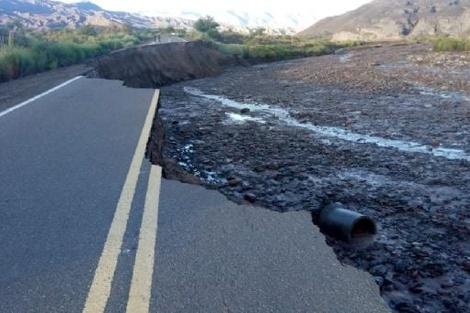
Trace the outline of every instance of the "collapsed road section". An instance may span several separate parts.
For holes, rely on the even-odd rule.
[[[130,87],[156,87],[176,83],[162,89],[159,116],[155,121],[147,152],[152,161],[163,166],[166,178],[201,184],[218,190],[237,203],[251,203],[281,212],[318,209],[325,201],[338,202],[377,221],[378,236],[373,244],[359,250],[327,236],[327,241],[333,248],[341,261],[367,271],[373,275],[390,307],[397,312],[469,312],[470,295],[470,220],[468,186],[470,182],[470,125],[470,92],[465,79],[467,64],[449,70],[432,63],[434,55],[426,45],[407,45],[351,50],[347,59],[337,55],[266,64],[244,68],[231,66],[241,63],[232,57],[212,65],[217,71],[206,69],[196,73],[188,66],[193,60],[195,68],[204,65],[190,56],[205,55],[201,52],[184,53],[191,47],[207,51],[207,46],[196,43],[170,50],[182,52],[182,63],[192,74],[184,74],[175,55],[145,51],[151,48],[139,48],[133,52],[121,52],[127,59],[117,59],[118,54],[110,56],[109,65],[101,58],[95,73],[105,78],[121,79]],[[176,68],[174,72],[165,65],[150,65],[156,72],[148,69],[143,58],[144,54],[171,57]],[[448,59],[461,61],[466,58],[450,55]],[[108,74],[122,63],[123,70]],[[141,68],[141,72],[134,70],[133,59]],[[431,60],[427,65],[413,60]]]
[[[183,42],[142,46],[129,49],[120,50],[104,57],[98,58],[94,63],[94,70],[88,76],[109,79],[123,80],[126,86],[137,88],[156,88],[187,80],[218,75],[222,73],[225,68],[247,63],[233,55],[223,54],[211,48],[208,44],[201,41],[192,41],[190,42]]]

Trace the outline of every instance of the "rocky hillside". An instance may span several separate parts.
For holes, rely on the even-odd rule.
[[[4,24],[10,21],[20,21],[25,27],[32,28],[75,28],[85,24],[89,24],[101,26],[106,26],[128,24],[136,27],[149,28],[171,26],[177,28],[187,28],[193,26],[193,21],[188,19],[181,18],[161,17],[151,17],[123,12],[107,11],[96,5],[90,2],[81,2],[73,4],[66,4],[61,2],[48,0],[0,0],[0,24]]]
[[[101,26],[121,25],[126,24],[141,28],[172,27],[179,29],[184,28],[191,28],[195,20],[208,14],[189,13],[172,15],[160,12],[143,12],[139,14],[124,12],[108,11],[89,1],[85,1],[69,4],[51,0],[0,0],[0,25],[12,21],[20,21],[25,27],[38,29],[55,28],[75,28],[85,24]],[[221,16],[220,24],[222,29],[232,29],[239,32],[246,33],[263,25],[268,33],[277,35],[286,34],[295,34],[301,22],[299,17],[288,15],[280,17],[270,16],[264,13],[263,18],[255,18],[246,14],[241,16],[232,12],[232,19],[226,19]],[[249,20],[250,23],[243,23]],[[273,23],[277,20],[278,24]]]
[[[307,29],[299,33],[299,36],[308,37],[323,37],[338,40],[396,40],[411,36],[449,34],[454,35],[465,35],[470,34],[470,0],[375,0],[353,11],[337,16],[323,19]]]

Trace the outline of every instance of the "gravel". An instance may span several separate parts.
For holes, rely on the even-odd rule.
[[[470,197],[468,190],[470,183],[470,116],[469,55],[464,53],[434,53],[424,44],[406,45],[388,45],[351,49],[337,55],[301,59],[228,70],[220,76],[190,81],[162,88],[160,115],[165,127],[163,154],[167,177],[184,180],[181,173],[189,173],[208,188],[216,189],[237,203],[251,203],[276,211],[308,210],[315,212],[327,201],[337,201],[372,218],[378,223],[379,233],[373,244],[365,248],[352,246],[325,236],[341,261],[370,272],[394,312],[470,312],[470,292]],[[185,171],[170,170],[168,163]]]

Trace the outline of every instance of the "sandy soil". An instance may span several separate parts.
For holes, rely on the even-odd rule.
[[[236,202],[250,202],[276,211],[318,210],[325,201],[339,201],[352,209],[368,215],[378,222],[379,232],[374,244],[364,249],[348,246],[332,238],[326,238],[341,261],[370,272],[375,278],[391,308],[398,312],[468,312],[470,300],[470,194],[470,87],[469,82],[470,54],[433,54],[427,45],[415,44],[363,48],[342,51],[335,55],[231,69],[221,76],[190,81],[162,88],[160,115],[165,125],[164,160],[169,178],[184,179],[173,169],[178,166],[197,177],[209,188],[216,188]]]

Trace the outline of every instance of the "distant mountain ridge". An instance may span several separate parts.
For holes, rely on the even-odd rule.
[[[87,24],[102,26],[120,25],[129,24],[135,27],[147,28],[164,27],[187,28],[192,27],[194,21],[182,18],[158,17],[151,17],[123,12],[108,11],[89,1],[68,4],[57,1],[47,0],[0,0],[0,23],[4,24],[10,21],[20,21],[25,27],[42,29],[49,28],[75,28]]]
[[[203,13],[198,11],[184,10],[172,12],[150,11],[139,12],[144,15],[155,16],[177,16],[194,20],[209,15],[213,17],[217,22],[237,27],[255,28],[260,27],[271,29],[284,29],[290,33],[295,33],[319,19],[309,14],[300,14],[284,12],[257,11],[237,10],[221,10],[210,10]]]
[[[191,29],[196,19],[206,15],[194,12],[183,12],[177,17],[166,14],[158,15],[158,12],[143,12],[139,14],[105,10],[92,2],[86,1],[69,4],[51,0],[0,0],[0,24],[4,24],[10,21],[18,21],[27,28],[43,29],[64,28],[75,28],[87,24],[105,26],[129,24],[135,27],[144,28],[169,27]],[[223,29],[232,29],[241,32],[247,32],[261,26],[265,27],[267,32],[273,34],[294,34],[297,30],[293,27],[284,27],[279,23],[274,23],[276,17],[266,14],[259,16],[252,16],[244,12],[227,11],[223,13],[231,16],[230,23],[220,23]],[[294,25],[299,22],[295,16],[291,16],[290,24]]]
[[[321,37],[336,40],[396,40],[412,36],[449,34],[450,35],[465,35],[470,34],[470,0],[375,0],[357,9],[338,16],[330,17],[321,20],[298,34],[302,37]]]

